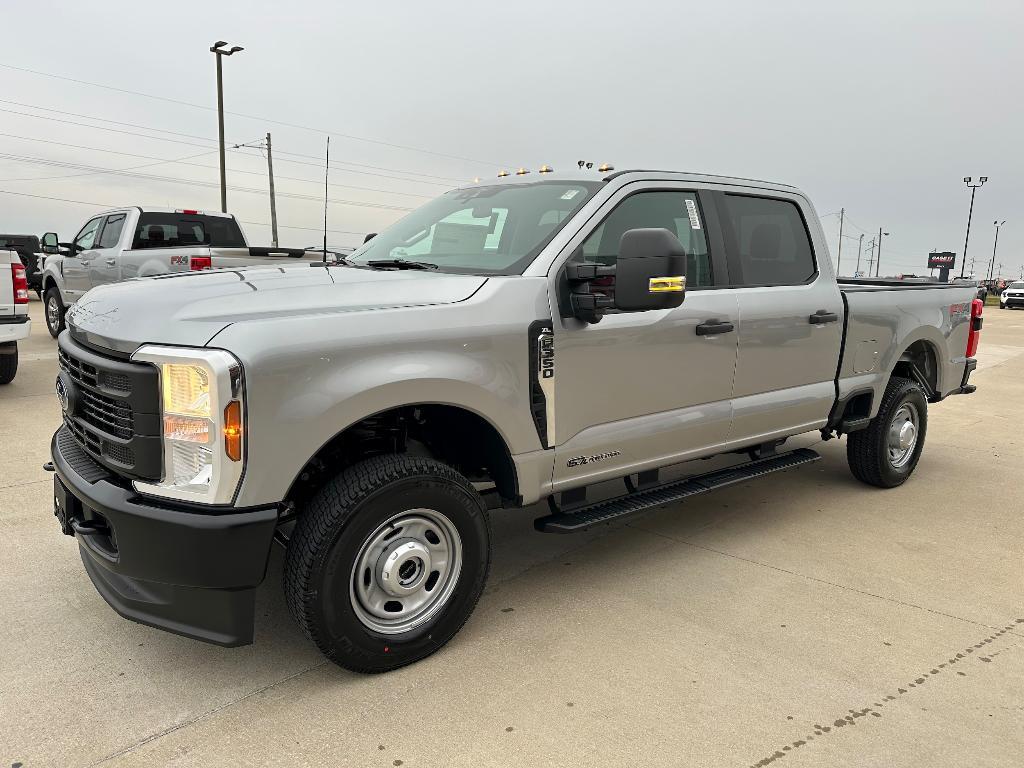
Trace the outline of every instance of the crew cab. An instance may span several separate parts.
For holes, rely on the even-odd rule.
[[[31,324],[28,313],[29,291],[25,268],[18,253],[14,250],[0,249],[0,385],[7,384],[14,380],[18,369],[19,359],[17,342],[30,334]]]
[[[89,219],[70,243],[58,244],[55,232],[43,235],[43,249],[53,254],[46,258],[41,279],[47,329],[55,337],[63,330],[66,309],[92,288],[138,277],[279,262],[283,259],[322,260],[325,254],[275,247],[250,247],[235,217],[231,214],[196,210],[130,207],[106,211]]]
[[[304,632],[335,664],[374,673],[411,663],[442,647],[467,620],[486,583],[491,557],[489,510],[547,503],[534,520],[539,533],[570,533],[780,470],[809,481],[798,468],[820,457],[810,449],[783,450],[787,438],[809,432],[846,439],[850,471],[867,485],[891,489],[912,476],[924,445],[930,405],[970,391],[983,312],[972,287],[865,280],[837,283],[821,227],[807,196],[784,184],[684,173],[600,169],[600,173],[522,173],[455,189],[412,213],[335,265],[296,265],[170,276],[93,289],[72,308],[59,342],[61,371],[57,386],[65,417],[52,442],[57,518],[64,532],[77,537],[85,569],[106,602],[129,619],[214,643],[237,646],[254,640],[254,591],[264,578],[272,541],[285,547],[284,591],[290,611]],[[729,465],[708,471],[709,456]]]

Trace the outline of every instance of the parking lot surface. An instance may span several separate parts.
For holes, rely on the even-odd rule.
[[[533,533],[534,509],[494,513],[495,561],[488,589],[466,627],[445,649],[427,660],[382,677],[353,675],[326,663],[298,631],[286,611],[280,589],[282,552],[276,548],[257,603],[256,644],[235,650],[209,646],[128,622],[107,607],[86,577],[73,539],[62,536],[52,514],[52,476],[41,471],[60,412],[53,390],[57,354],[42,321],[40,302],[32,302],[33,336],[22,344],[20,374],[0,395],[0,766],[272,765],[377,766],[1014,766],[1024,753],[1024,481],[1024,313],[987,308],[973,396],[952,398],[930,409],[926,447],[914,477],[899,489],[883,491],[856,483],[845,465],[845,441],[820,442],[814,434],[790,442],[820,451],[823,461],[663,508],[633,521],[567,538]]]

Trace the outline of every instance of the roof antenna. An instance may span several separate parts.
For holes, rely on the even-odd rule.
[[[323,252],[323,262],[327,263],[327,227],[328,205],[328,187],[329,165],[329,136],[328,134],[326,143],[325,172],[324,214]]]

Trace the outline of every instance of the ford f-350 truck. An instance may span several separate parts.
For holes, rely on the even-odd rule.
[[[72,308],[59,342],[61,372],[56,384],[65,419],[52,441],[56,515],[65,533],[76,536],[86,571],[103,597],[123,617],[225,646],[250,643],[254,633],[254,598],[275,540],[285,547],[284,591],[298,625],[329,659],[349,669],[376,673],[416,661],[443,646],[467,620],[485,585],[492,551],[488,509],[549,503],[534,523],[539,532],[568,533],[819,458],[810,449],[781,450],[786,438],[808,432],[846,436],[851,472],[870,486],[897,487],[913,473],[924,445],[930,404],[970,391],[983,312],[970,287],[861,281],[838,284],[815,211],[801,191],[783,184],[672,172],[632,171],[591,174],[524,174],[456,188],[371,239],[340,265],[305,264],[170,276],[94,289]],[[669,478],[682,462],[715,456],[734,459],[728,468]]]
[[[281,262],[282,259],[327,261],[327,253],[276,247],[250,247],[238,222],[232,214],[195,210],[129,207],[106,211],[89,219],[70,243],[58,244],[56,232],[43,235],[44,248],[49,252],[40,280],[47,328],[55,339],[64,328],[66,309],[92,288],[138,277]]]

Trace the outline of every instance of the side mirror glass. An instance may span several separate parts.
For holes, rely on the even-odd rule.
[[[641,311],[679,307],[683,303],[685,292],[686,253],[684,248],[674,233],[665,228],[644,228],[625,231],[621,238],[615,276],[614,302],[616,308],[623,311]]]
[[[57,233],[51,232],[46,232],[41,239],[41,248],[42,252],[50,254],[54,253],[58,253],[59,249],[58,237]]]

